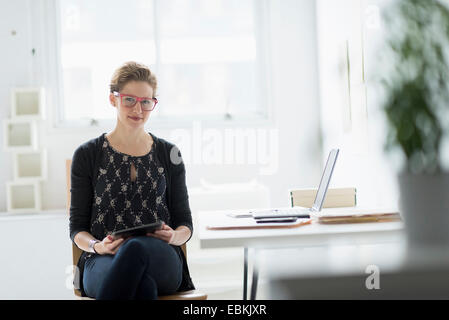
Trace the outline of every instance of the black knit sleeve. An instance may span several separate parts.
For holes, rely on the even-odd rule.
[[[71,197],[70,210],[69,227],[71,240],[74,241],[74,237],[78,232],[85,231],[90,232],[91,209],[93,196],[92,179],[92,173],[91,162],[89,159],[89,153],[86,145],[81,145],[75,152],[72,159],[71,172]]]
[[[171,178],[170,189],[171,198],[170,209],[170,214],[173,230],[182,225],[188,227],[191,231],[190,239],[193,233],[193,226],[188,194],[186,183],[186,172],[184,163],[179,150],[176,146],[172,145],[170,149],[170,168],[171,172],[170,174]]]

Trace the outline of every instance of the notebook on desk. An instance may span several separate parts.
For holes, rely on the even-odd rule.
[[[211,230],[228,230],[251,229],[263,229],[286,228],[294,228],[309,224],[313,221],[309,218],[296,218],[289,222],[281,222],[283,223],[275,222],[270,222],[258,223],[254,218],[248,218],[234,219],[230,217],[223,217],[207,224],[206,225],[206,229]]]

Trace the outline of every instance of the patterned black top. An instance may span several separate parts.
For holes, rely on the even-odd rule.
[[[166,180],[164,169],[154,155],[154,147],[144,156],[131,156],[120,152],[114,149],[105,137],[103,145],[104,150],[94,190],[93,214],[91,228],[93,237],[101,240],[107,235],[118,230],[150,223],[161,220],[170,225],[170,217],[166,200]],[[131,168],[133,164],[136,170],[135,182],[131,180]]]

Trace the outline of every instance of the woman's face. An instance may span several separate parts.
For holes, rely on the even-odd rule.
[[[122,105],[120,96],[118,97],[114,96],[111,92],[110,96],[110,100],[111,104],[117,108],[118,114],[117,112],[118,119],[121,123],[127,127],[136,128],[143,127],[150,115],[151,111],[143,110],[140,102],[138,102],[132,107],[127,107]],[[153,96],[153,89],[147,82],[141,81],[129,81],[123,88],[120,92],[121,95],[126,94],[142,98],[146,97],[151,99]]]

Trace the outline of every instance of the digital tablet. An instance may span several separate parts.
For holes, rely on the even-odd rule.
[[[146,235],[147,233],[151,233],[162,228],[163,221],[160,220],[153,223],[148,224],[130,228],[119,230],[112,233],[111,235],[114,239],[115,240],[122,238],[127,238],[131,236],[137,236]]]

